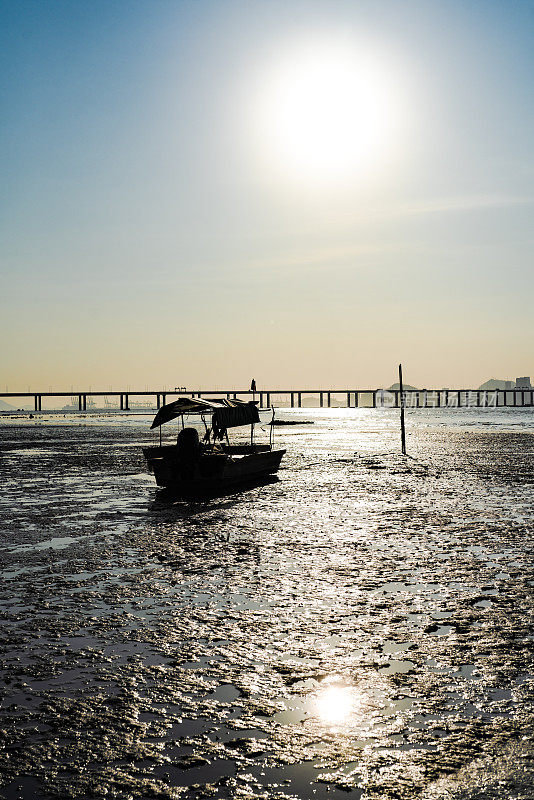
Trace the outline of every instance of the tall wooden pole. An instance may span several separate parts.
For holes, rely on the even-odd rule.
[[[399,380],[400,402],[400,411],[401,433],[401,444],[402,454],[406,456],[405,426],[404,413],[404,396],[403,387],[402,370],[402,366],[403,365],[399,364]]]

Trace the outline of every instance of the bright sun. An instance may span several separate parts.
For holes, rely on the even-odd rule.
[[[401,116],[399,91],[393,70],[374,52],[365,52],[354,43],[312,40],[292,46],[267,69],[260,94],[258,115],[260,141],[271,167],[302,180],[324,183],[344,181],[366,173],[388,160],[398,140]]]

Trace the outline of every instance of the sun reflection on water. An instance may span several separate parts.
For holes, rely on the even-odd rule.
[[[314,703],[316,714],[323,723],[330,726],[337,727],[348,725],[354,722],[354,717],[364,704],[364,699],[360,694],[356,687],[343,684],[336,679],[330,679],[318,693]]]

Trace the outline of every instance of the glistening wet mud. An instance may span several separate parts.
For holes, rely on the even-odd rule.
[[[532,557],[534,418],[529,409],[414,411],[407,414],[409,460],[398,457],[398,418],[394,411],[305,409],[279,412],[280,417],[315,421],[313,426],[290,425],[275,434],[288,451],[277,482],[201,503],[176,502],[157,494],[139,447],[150,442],[148,418],[1,419],[2,492],[0,499],[2,588],[0,593],[2,680],[0,765],[3,797],[218,798],[533,798]]]

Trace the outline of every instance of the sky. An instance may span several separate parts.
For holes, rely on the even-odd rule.
[[[175,387],[202,388],[248,387],[253,376],[260,388],[390,386],[402,360],[405,380],[415,386],[476,386],[491,377],[534,376],[532,306],[534,283],[534,1],[521,1],[251,0],[8,1],[0,0],[0,151],[2,187],[0,198],[0,391]]]

